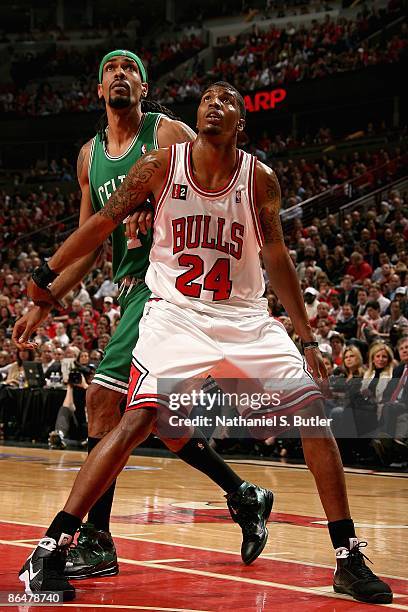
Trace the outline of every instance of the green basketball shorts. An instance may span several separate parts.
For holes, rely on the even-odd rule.
[[[104,356],[97,369],[97,370],[92,382],[112,390],[117,391],[126,395],[128,386],[132,354],[133,349],[138,339],[139,331],[139,322],[142,316],[145,304],[150,297],[151,292],[146,285],[143,283],[135,287],[126,295],[126,288],[123,295],[119,298],[119,302],[121,309],[121,319],[115,332],[105,350]]]

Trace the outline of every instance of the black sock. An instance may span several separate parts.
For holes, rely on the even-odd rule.
[[[109,531],[110,518],[116,483],[116,479],[112,484],[93,506],[88,513],[88,522],[92,523],[97,530]],[[88,453],[90,453],[94,447],[98,444],[101,439],[99,438],[88,437]]]
[[[356,538],[354,523],[352,519],[343,519],[327,523],[329,532],[333,546],[336,549],[342,547],[349,548],[350,544],[349,542],[349,538]]]
[[[70,544],[70,541],[64,540],[60,542],[61,536],[62,534],[66,534],[73,537],[76,532],[81,524],[81,519],[71,514],[61,511],[56,515],[48,529],[46,535],[56,540],[59,545],[66,545]]]
[[[178,457],[193,467],[207,475],[227,493],[231,493],[237,490],[244,481],[236,474],[210,446],[200,430],[196,428],[194,432],[194,437],[190,439],[180,451],[176,453]]]

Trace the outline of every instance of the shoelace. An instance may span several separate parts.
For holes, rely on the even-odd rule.
[[[348,559],[350,559],[350,563],[353,567],[354,570],[358,569],[359,576],[363,578],[369,578],[373,579],[378,580],[378,579],[373,573],[370,568],[366,566],[363,559],[365,559],[373,565],[372,561],[359,549],[367,547],[367,541],[361,541],[349,551]]]

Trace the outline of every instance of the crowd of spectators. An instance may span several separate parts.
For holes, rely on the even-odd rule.
[[[355,21],[342,18],[334,19],[328,14],[323,22],[314,20],[311,26],[289,24],[281,29],[272,24],[268,29],[262,30],[254,23],[250,33],[241,35],[231,46],[231,55],[227,58],[218,57],[212,69],[206,72],[203,65],[194,66],[182,79],[176,79],[169,75],[167,84],[155,90],[155,95],[162,103],[169,104],[176,102],[181,98],[197,98],[208,83],[219,80],[229,81],[240,91],[250,91],[276,85],[312,79],[320,79],[337,73],[362,69],[371,66],[398,62],[405,52],[407,43],[407,26],[405,22],[401,25],[400,31],[389,39],[384,38],[369,44],[367,37],[373,29],[381,27],[381,17],[374,11],[368,14],[362,12]]]
[[[99,63],[105,52],[105,47],[91,48],[83,51],[73,48],[56,48],[37,55],[31,52],[14,62],[11,69],[14,84],[3,88],[0,94],[0,112],[12,114],[18,117],[35,116],[43,116],[63,113],[82,112],[91,112],[102,108],[97,96],[97,78]],[[194,55],[205,46],[203,40],[194,34],[158,43],[153,42],[138,49],[138,53],[143,59],[150,77],[154,79]],[[48,76],[44,82],[44,74]]]
[[[215,80],[226,80],[243,92],[271,86],[310,79],[320,79],[336,73],[361,69],[369,66],[399,62],[406,50],[407,25],[404,21],[398,32],[389,38],[382,37],[369,45],[367,38],[371,32],[379,29],[398,12],[383,12],[363,10],[354,21],[341,17],[335,20],[328,14],[322,22],[314,20],[311,25],[288,24],[282,29],[273,24],[265,31],[254,24],[250,32],[230,41],[230,57],[217,59],[213,67],[207,71],[196,53],[206,45],[201,38],[194,34],[159,43],[153,41],[137,50],[147,66],[151,78],[156,79],[167,72],[166,84],[151,88],[153,98],[166,105],[199,98],[204,87]],[[32,53],[13,62],[14,85],[4,88],[0,93],[0,111],[18,116],[40,116],[69,112],[91,112],[101,107],[96,92],[98,64],[103,51],[99,48],[91,48],[84,51],[57,47],[37,56]],[[195,60],[184,76],[175,78],[171,72],[177,64],[193,56]],[[44,73],[48,80],[44,82]]]
[[[296,139],[289,135],[276,134],[272,137],[265,130],[254,144],[248,141],[241,143],[240,147],[254,154],[263,162],[271,165],[279,178],[281,188],[283,209],[289,208],[312,197],[323,193],[332,187],[346,184],[350,185],[350,196],[357,196],[388,183],[401,176],[406,165],[406,150],[404,130],[400,130],[401,146],[390,146],[371,151],[357,151],[340,154],[321,153],[318,149],[313,156],[308,158],[298,157],[303,147],[331,144],[334,140],[329,127],[322,127],[311,137],[307,136]],[[74,166],[67,158],[53,159],[48,163],[44,160],[38,160],[25,172],[14,172],[11,179],[16,190],[23,185],[33,187],[33,192],[23,199],[18,194],[13,196],[0,191],[0,220],[3,225],[3,234],[0,238],[0,249],[11,235],[18,236],[39,229],[45,225],[60,222],[56,227],[57,232],[65,230],[64,219],[76,214],[78,203],[78,194],[63,195],[57,186],[52,193],[40,189],[34,190],[36,184],[60,182],[72,183],[76,180]],[[375,131],[370,123],[367,129],[359,134],[369,137]],[[296,157],[291,157],[291,149],[296,149]]]
[[[407,460],[408,450],[404,441],[408,436],[408,368],[403,367],[408,361],[408,212],[406,194],[391,190],[387,197],[377,206],[373,205],[365,211],[355,210],[341,219],[336,215],[314,220],[312,225],[306,226],[297,217],[285,238],[299,278],[309,319],[314,329],[329,372],[332,397],[327,402],[327,412],[339,441],[345,460],[352,462],[390,463]],[[10,336],[15,320],[34,306],[23,293],[31,271],[40,263],[41,257],[55,249],[59,237],[52,231],[50,240],[17,241],[13,248],[4,249],[0,273],[0,372],[6,384],[19,385],[24,377],[23,360],[41,360],[46,377],[60,370],[63,358],[73,358],[97,364],[120,319],[120,311],[114,300],[118,290],[112,280],[111,265],[107,260],[73,290],[66,300],[64,311],[51,313],[34,337],[39,347],[38,354],[23,355],[14,348]],[[255,444],[256,453],[290,456],[298,452],[298,444],[285,437]],[[270,315],[280,319],[296,344],[300,345],[289,317],[269,287],[267,293]],[[57,208],[56,200],[50,207],[47,193],[31,201],[43,216]],[[20,224],[24,218],[32,223],[27,203],[20,198],[12,201],[19,204],[19,213],[14,220]],[[222,449],[225,441],[213,440],[213,444]],[[397,383],[403,374],[403,386]]]
[[[280,183],[283,209],[289,208],[312,197],[323,193],[333,186],[349,184],[352,189],[352,196],[357,197],[367,191],[388,183],[401,175],[406,164],[405,153],[399,147],[389,152],[383,149],[370,154],[357,152],[337,158],[326,155],[313,161],[302,158],[296,161],[292,159],[278,160],[272,165]]]
[[[296,219],[290,234],[286,235],[286,241],[297,271],[304,297],[306,310],[330,375],[331,399],[327,401],[326,408],[346,460],[389,463],[408,460],[408,364],[408,309],[408,206],[405,192],[392,191],[378,206],[374,205],[364,211],[354,210],[340,221],[334,214],[323,220],[315,219],[312,226],[304,227],[301,220]],[[268,290],[269,313],[280,319],[296,344],[300,347],[300,343],[282,305],[272,291]],[[272,439],[267,450],[284,456],[293,450],[293,443]]]

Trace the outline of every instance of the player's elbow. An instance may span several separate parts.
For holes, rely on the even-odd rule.
[[[263,247],[261,252],[262,258],[265,263],[268,262],[275,265],[281,264],[284,265],[290,265],[291,260],[284,242],[274,242],[272,243],[265,243]]]

